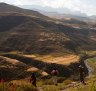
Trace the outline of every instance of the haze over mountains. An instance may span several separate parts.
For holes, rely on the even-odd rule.
[[[4,3],[0,3],[0,50],[3,51],[11,51],[15,50],[19,51],[35,53],[40,54],[60,53],[76,53],[85,50],[96,50],[96,35],[95,24],[94,24],[92,25],[91,22],[89,27],[89,23],[81,20],[79,20],[72,18],[68,20],[67,21],[64,17],[64,21],[62,18],[62,20],[53,18],[53,19],[46,16],[36,11],[19,8],[15,6],[9,5]],[[93,26],[94,25],[94,28]]]
[[[61,14],[65,14],[63,13],[68,14],[81,16],[85,17],[83,16],[88,16],[84,13],[82,13],[78,11],[71,11],[70,9],[66,8],[54,8],[46,6],[45,7],[37,5],[21,5],[19,6],[23,8],[27,9],[25,8],[30,9],[42,11],[49,12],[56,12]]]
[[[89,16],[85,13],[83,13],[79,11],[73,11],[67,8],[54,8],[46,6],[45,7],[37,5],[20,5],[18,6],[26,9],[28,9],[35,10],[41,12],[41,13],[52,17],[54,17],[58,18],[56,17],[61,18],[68,17],[78,19],[80,20],[81,18],[83,20],[85,17],[85,20],[90,21],[88,20],[92,21],[96,20],[96,15]]]

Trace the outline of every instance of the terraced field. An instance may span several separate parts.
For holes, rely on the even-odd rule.
[[[48,55],[37,57],[33,55],[23,55],[26,57],[33,58],[38,60],[42,60],[44,62],[49,63],[53,63],[65,65],[68,65],[72,63],[79,62],[80,57],[74,54],[72,55],[71,53],[70,55],[66,55],[58,57],[59,56],[55,57],[57,56]]]

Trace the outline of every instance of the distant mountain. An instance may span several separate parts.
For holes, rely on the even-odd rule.
[[[73,19],[81,21],[90,22],[91,22],[91,19],[89,17],[76,15],[74,14],[75,15],[69,14],[62,14],[55,12],[47,12],[41,11],[39,12],[47,16],[52,18],[61,19],[62,20],[63,19],[67,20],[70,19],[68,20]]]
[[[56,19],[56,20],[49,21],[50,18],[47,17],[35,11],[23,9],[11,5],[5,4],[0,4],[0,50],[3,51],[10,51],[17,50],[30,53],[42,54],[59,53],[75,53],[79,52],[83,50],[96,50],[96,30],[88,28],[74,28],[70,25],[69,27],[67,23],[64,23]],[[75,21],[73,20],[72,20],[73,22]],[[86,26],[88,26],[87,24]],[[83,26],[83,23],[82,24]]]
[[[67,18],[68,20],[68,18],[75,19],[80,21],[91,22],[93,21],[93,18],[91,18],[84,13],[82,13],[79,11],[71,11],[70,9],[66,8],[57,8],[47,7],[49,6],[44,7],[37,5],[20,5],[22,6],[18,6],[26,9],[28,9],[35,10],[47,16],[53,18],[62,19],[66,18],[65,19]]]
[[[96,15],[92,15],[91,17],[90,15],[90,19],[94,20],[96,23]]]
[[[66,8],[54,8],[46,6],[45,7],[37,5],[19,5],[19,7],[23,7],[22,8],[35,10],[47,12],[56,12],[60,14],[66,14],[78,16],[86,17],[88,16],[84,13],[79,12],[81,11],[71,11],[70,9]]]

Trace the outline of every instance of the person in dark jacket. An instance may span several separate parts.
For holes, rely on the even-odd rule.
[[[34,73],[32,73],[30,81],[32,84],[32,85],[36,87],[37,86],[36,83],[36,77]]]
[[[85,81],[84,77],[85,78],[84,68],[81,64],[79,67],[79,71],[80,81],[81,83],[86,84]]]

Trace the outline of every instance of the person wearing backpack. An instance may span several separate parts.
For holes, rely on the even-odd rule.
[[[53,82],[57,87],[57,76],[59,73],[60,72],[56,69],[53,69],[51,72],[52,77],[53,81]]]

